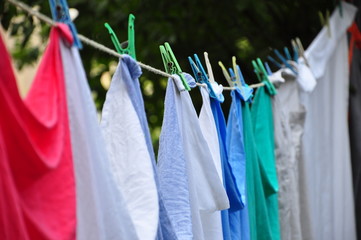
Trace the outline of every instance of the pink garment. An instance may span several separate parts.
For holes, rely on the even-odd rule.
[[[32,86],[25,100],[20,97],[11,64],[9,55],[0,36],[0,171],[0,239],[7,239],[11,240],[20,239],[52,239],[56,240],[67,239],[75,239],[76,215],[75,187],[72,156],[64,78],[62,62],[60,52],[60,45],[61,37],[72,43],[72,36],[66,25],[61,24],[51,30],[49,45],[46,50]]]

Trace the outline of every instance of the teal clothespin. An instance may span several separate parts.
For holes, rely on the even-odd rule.
[[[286,56],[288,60],[292,60],[290,53],[287,47],[284,47],[284,51]]]
[[[274,49],[274,52],[277,56],[287,68],[289,68],[293,73],[297,75],[298,74],[294,68],[287,62],[287,58],[286,60],[284,56],[282,56],[282,54],[276,49]]]
[[[159,46],[164,66],[165,69],[168,74],[176,74],[180,77],[182,82],[184,86],[187,91],[190,91],[191,89],[188,84],[178,63],[169,44],[170,43],[165,42],[164,46],[162,45]]]
[[[135,16],[132,14],[129,15],[128,26],[128,44],[126,48],[123,48],[120,43],[116,35],[108,23],[105,23],[104,25],[108,30],[111,37],[111,39],[115,47],[117,52],[120,54],[127,54],[131,56],[134,60],[136,60],[135,43],[135,37],[134,24]]]
[[[194,54],[195,63],[191,57],[188,57],[191,67],[197,82],[208,85],[207,86],[207,88],[209,92],[210,97],[217,99],[221,102],[225,101],[224,100],[224,96],[222,94],[218,96],[217,95],[214,91],[212,86],[210,82],[203,66],[200,60],[199,59],[197,54]]]
[[[258,79],[261,81],[259,82],[264,82],[270,94],[271,95],[275,95],[277,92],[272,82],[269,80],[267,72],[260,58],[257,58],[257,61],[253,60],[252,63],[253,66]]]
[[[271,56],[267,56],[268,61],[269,60],[276,66],[280,69],[282,68],[282,65],[278,62],[272,57]]]
[[[73,36],[74,44],[76,46],[80,49],[82,49],[82,45],[78,37],[77,30],[70,17],[67,1],[65,0],[49,0],[50,7],[52,15],[53,20],[57,22],[61,22],[67,24],[69,27],[71,31]]]

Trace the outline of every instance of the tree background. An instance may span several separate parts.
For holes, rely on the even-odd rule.
[[[187,58],[197,52],[203,62],[203,52],[208,51],[216,81],[221,84],[227,85],[217,62],[222,61],[226,67],[231,66],[231,57],[236,56],[247,83],[255,83],[255,77],[252,67],[251,60],[259,57],[265,60],[268,55],[272,55],[271,49],[281,49],[286,46],[290,48],[290,40],[299,36],[305,48],[309,45],[322,27],[319,19],[318,12],[332,11],[338,6],[336,1],[322,0],[274,0],[270,1],[258,0],[227,1],[205,0],[190,1],[134,0],[115,1],[111,0],[68,0],[69,7],[79,10],[79,15],[74,21],[78,32],[104,45],[114,49],[108,32],[104,26],[105,21],[110,24],[121,42],[127,40],[127,34],[128,14],[135,14],[135,36],[137,60],[163,70],[163,65],[158,46],[169,41],[183,71],[192,73]],[[21,68],[29,64],[34,64],[41,55],[40,49],[29,44],[29,40],[35,29],[33,18],[3,0],[0,4],[0,17],[3,28],[9,30],[12,36],[16,37],[16,44],[11,53],[17,67]],[[164,98],[167,79],[145,71],[140,79],[149,123],[154,143],[157,144],[163,118]],[[109,75],[113,72],[118,60],[104,53],[84,45],[81,55],[90,86],[94,94],[97,107],[100,111],[105,98],[106,90],[100,80],[106,71]],[[38,6],[38,10],[51,17],[48,0],[23,0],[29,6]],[[201,103],[200,93],[192,90],[191,94],[197,110]],[[41,31],[42,41],[46,42],[50,27],[42,23]],[[229,92],[224,92],[226,100],[223,106],[226,117],[230,101]],[[24,16],[22,21],[13,21],[14,17]]]

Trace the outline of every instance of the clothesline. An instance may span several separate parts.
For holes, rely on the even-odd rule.
[[[6,0],[10,3],[16,6],[25,11],[31,15],[36,17],[46,23],[52,26],[56,26],[57,22],[53,21],[52,19],[45,15],[40,12],[33,9],[31,7],[24,3],[16,0]],[[118,53],[115,51],[99,43],[84,36],[80,34],[78,34],[78,38],[84,43],[87,45],[116,57],[121,58],[123,57],[123,55]],[[153,73],[162,76],[169,78],[173,78],[173,76],[163,71],[146,64],[143,63],[139,61],[137,61],[140,67]],[[263,84],[265,83],[260,83],[256,84],[250,85],[248,86],[252,88],[257,88],[265,85]],[[234,87],[223,87],[224,90],[233,90],[236,88]],[[205,86],[205,84],[196,83],[198,87],[199,86]]]

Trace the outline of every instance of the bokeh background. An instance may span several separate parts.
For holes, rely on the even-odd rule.
[[[157,68],[164,70],[159,48],[165,41],[169,42],[183,71],[191,73],[187,57],[197,53],[204,63],[203,52],[208,51],[216,81],[223,85],[227,85],[217,62],[222,61],[227,67],[231,67],[231,57],[236,56],[247,83],[255,83],[256,78],[253,72],[251,61],[258,57],[266,61],[267,54],[273,56],[271,49],[282,50],[285,46],[291,48],[291,39],[299,37],[306,49],[322,27],[319,17],[319,12],[333,11],[338,6],[339,2],[330,0],[244,0],[240,1],[230,0],[221,1],[211,0],[185,1],[145,0],[68,0],[69,7],[77,9],[79,13],[74,21],[78,32],[110,48],[114,48],[107,30],[104,26],[105,21],[110,24],[121,42],[127,40],[128,14],[135,14],[135,36],[137,60]],[[5,1],[1,0],[0,5],[0,14],[2,30],[9,40],[9,46],[14,62],[14,66],[20,71],[26,68],[35,68],[45,48],[50,27],[45,24],[17,9]],[[119,60],[84,44],[81,54],[87,77],[95,99],[97,107],[100,112],[113,74]],[[144,70],[140,79],[149,123],[156,150],[163,117],[164,98],[167,79]],[[51,16],[48,0],[24,0],[22,1],[45,14]],[[192,90],[191,95],[197,110],[201,104],[200,92]],[[231,98],[228,92],[223,92],[226,99],[223,107],[226,117]],[[27,94],[25,88],[23,95]]]

